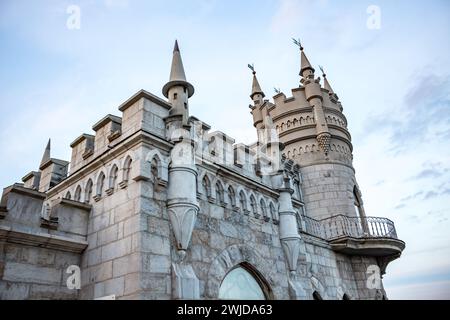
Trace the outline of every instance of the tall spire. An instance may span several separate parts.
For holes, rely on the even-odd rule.
[[[183,65],[179,47],[177,40],[175,40],[175,45],[174,45],[172,62],[169,82],[164,85],[163,89],[163,93],[165,97],[169,97],[168,93],[170,89],[175,86],[181,86],[187,89],[188,93],[188,97],[192,96],[194,92],[194,87],[190,83],[186,81],[186,77]]]
[[[299,74],[301,76],[303,76],[303,72],[307,70],[311,70],[313,74],[315,72],[314,68],[311,65],[309,61],[304,52],[304,48],[301,46],[300,45],[301,57],[301,68]]]
[[[334,92],[329,83],[326,77],[326,75],[322,66],[319,66],[320,70],[322,71],[322,75],[324,79],[324,88],[329,91],[329,95],[333,95],[334,93]]]
[[[261,99],[265,97],[265,95],[261,88],[257,78],[256,75],[256,71],[254,70],[254,66],[249,64],[248,66],[252,71],[253,76],[252,87],[252,91],[250,97],[253,101],[254,100],[254,96],[258,94],[261,95]]]
[[[40,167],[44,164],[49,160],[50,160],[50,154],[51,144],[51,140],[49,139],[45,150],[40,164]]]

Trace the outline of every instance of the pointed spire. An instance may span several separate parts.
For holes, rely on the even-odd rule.
[[[301,68],[299,74],[301,76],[303,76],[303,72],[306,70],[312,70],[313,74],[315,71],[315,70],[311,65],[311,64],[306,56],[304,52],[304,48],[301,46],[300,45],[301,57]]]
[[[186,81],[186,77],[183,65],[180,51],[179,46],[176,39],[175,42],[173,52],[173,56],[172,61],[169,82],[164,85],[163,90],[164,97],[168,97],[168,90],[174,86],[181,86],[185,87],[188,91],[188,97],[192,96],[194,92],[194,87],[190,83]]]
[[[50,139],[49,139],[45,150],[40,164],[40,167],[48,161],[50,160],[51,141]]]
[[[334,92],[329,83],[326,77],[326,75],[322,66],[319,66],[320,70],[322,71],[322,75],[324,79],[324,88],[329,91],[329,95],[333,95],[334,93]]]
[[[261,88],[256,76],[256,72],[254,69],[253,65],[248,64],[250,65],[248,65],[252,72],[253,76],[252,87],[252,91],[250,97],[252,100],[255,94],[261,94],[262,98],[266,97],[265,96],[265,95]]]

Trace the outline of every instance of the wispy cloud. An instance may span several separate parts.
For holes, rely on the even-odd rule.
[[[378,133],[382,130],[387,130],[390,134],[391,147],[390,151],[397,154],[411,148],[417,148],[418,144],[425,143],[430,140],[446,141],[450,127],[450,76],[441,77],[434,74],[425,73],[427,74],[416,80],[415,85],[411,87],[404,97],[402,106],[397,106],[396,112],[392,112],[388,114],[382,114],[371,117],[367,119],[367,126],[369,133],[373,134]],[[426,174],[434,174],[430,170]]]

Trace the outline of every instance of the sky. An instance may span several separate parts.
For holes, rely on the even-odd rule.
[[[343,105],[354,147],[354,164],[367,215],[387,217],[394,221],[400,238],[407,243],[401,258],[388,265],[384,283],[389,299],[450,299],[450,40],[450,2],[445,0],[416,1],[404,0],[378,1],[274,0],[226,1],[212,0],[164,1],[103,0],[93,1],[50,1],[0,0],[0,174],[0,185],[5,187],[19,181],[26,173],[37,169],[48,139],[52,137],[52,157],[70,160],[70,143],[82,133],[93,133],[91,126],[108,113],[120,116],[118,106],[141,88],[162,97],[161,89],[168,79],[174,39],[178,39],[188,80],[194,85],[196,92],[190,100],[190,113],[240,142],[251,143],[257,139],[249,111],[251,78],[247,63],[254,63],[260,84],[269,98],[277,87],[288,96],[299,83],[299,53],[290,38],[300,38],[310,61],[314,66],[323,65],[330,83]]]

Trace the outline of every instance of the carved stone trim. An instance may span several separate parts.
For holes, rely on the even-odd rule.
[[[4,241],[8,242],[52,249],[60,250],[62,251],[79,253],[83,252],[88,245],[87,241],[69,238],[64,236],[52,235],[47,232],[38,232],[26,230],[14,229],[4,226],[0,226],[0,242]]]
[[[91,156],[93,155],[94,151],[93,149],[86,149],[84,153],[82,155],[83,160],[85,160]]]
[[[127,187],[128,183],[128,180],[124,180],[118,184],[119,188],[123,189]]]
[[[42,216],[41,218],[41,222],[40,226],[43,228],[44,228],[52,230],[57,230],[58,224],[58,217],[50,217],[49,220],[45,219]]]
[[[110,133],[107,137],[108,141],[110,142],[121,136],[121,130],[117,130],[115,131]]]

